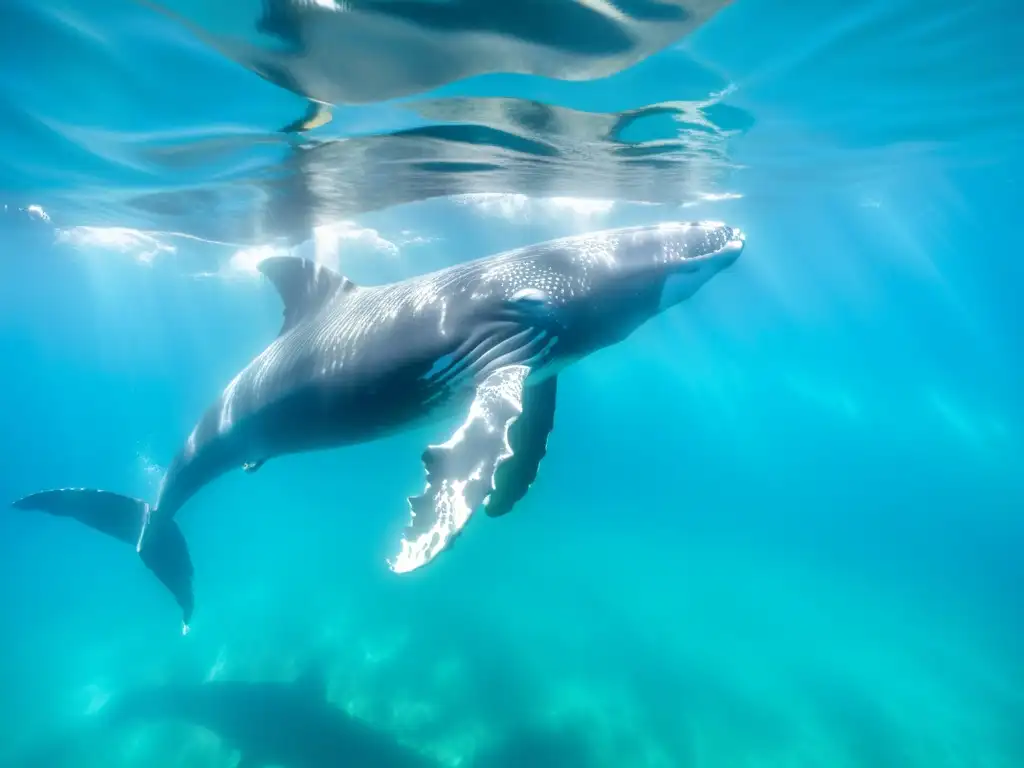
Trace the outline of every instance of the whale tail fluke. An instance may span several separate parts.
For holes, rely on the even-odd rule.
[[[42,511],[56,516],[72,518],[136,548],[143,562],[172,594],[183,611],[183,632],[187,633],[194,605],[192,585],[193,569],[186,541],[180,529],[173,520],[161,520],[152,516],[152,507],[145,501],[101,490],[85,489],[60,489],[40,492],[15,501],[12,505],[17,509]]]

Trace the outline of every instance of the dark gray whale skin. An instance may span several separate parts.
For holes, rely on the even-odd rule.
[[[596,232],[532,245],[384,286],[359,286],[322,265],[289,256],[261,261],[258,269],[276,286],[285,307],[281,333],[225,387],[196,425],[168,469],[155,504],[101,490],[67,488],[36,493],[14,502],[15,507],[71,517],[130,544],[179,602],[186,632],[194,607],[191,559],[174,515],[201,488],[232,468],[253,471],[276,456],[369,441],[423,422],[456,413],[464,420],[445,443],[428,446],[422,455],[428,484],[421,495],[409,498],[411,521],[390,567],[398,573],[421,567],[449,545],[477,507],[494,516],[505,514],[523,497],[536,476],[553,425],[558,371],[586,355],[622,341],[647,320],[694,294],[705,282],[738,259],[746,241],[739,231],[722,223],[669,223]]]

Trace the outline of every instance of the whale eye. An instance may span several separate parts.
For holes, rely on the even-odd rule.
[[[532,304],[540,304],[547,303],[548,299],[547,293],[542,290],[537,288],[530,287],[521,289],[511,297],[511,301],[515,303]]]
[[[538,322],[547,323],[552,321],[555,307],[549,294],[541,288],[529,287],[516,291],[506,302],[506,307],[513,312],[515,316],[524,319],[529,318],[529,322],[534,323]]]

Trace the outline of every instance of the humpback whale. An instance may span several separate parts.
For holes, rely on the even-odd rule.
[[[559,370],[592,353],[624,340],[650,318],[692,296],[709,279],[738,259],[746,240],[739,230],[718,222],[673,222],[595,232],[531,245],[390,284],[361,286],[321,264],[290,256],[265,258],[257,268],[276,287],[283,304],[283,320],[278,336],[228,383],[197,423],[168,468],[154,504],[103,490],[68,488],[38,492],[14,502],[14,507],[70,517],[135,547],[143,562],[172,594],[182,611],[182,630],[187,633],[194,608],[193,568],[187,544],[174,518],[179,509],[204,486],[231,469],[254,471],[276,456],[367,442],[427,421],[453,416],[460,423],[445,441],[425,447],[422,458],[427,483],[423,492],[407,499],[410,520],[388,565],[399,574],[425,566],[450,544],[479,507],[492,518],[509,513],[535,480],[553,426]]]
[[[285,768],[320,768],[324,766],[364,766],[376,768],[440,768],[439,764],[328,702],[324,679],[311,670],[292,683],[218,680],[197,684],[179,683],[133,689],[113,698],[101,711],[110,722],[117,724],[169,720],[195,725],[215,733],[224,744],[240,753],[239,768],[260,768],[273,765]]]

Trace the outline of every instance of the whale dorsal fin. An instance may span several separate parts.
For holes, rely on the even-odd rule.
[[[327,683],[324,666],[320,663],[310,662],[304,669],[293,684],[296,689],[301,691],[312,700],[326,700],[327,690]]]
[[[274,284],[284,304],[284,319],[279,335],[284,334],[302,320],[314,314],[339,292],[346,292],[355,288],[355,284],[347,278],[325,266],[305,259],[289,256],[275,256],[262,260],[258,265],[258,270]]]

